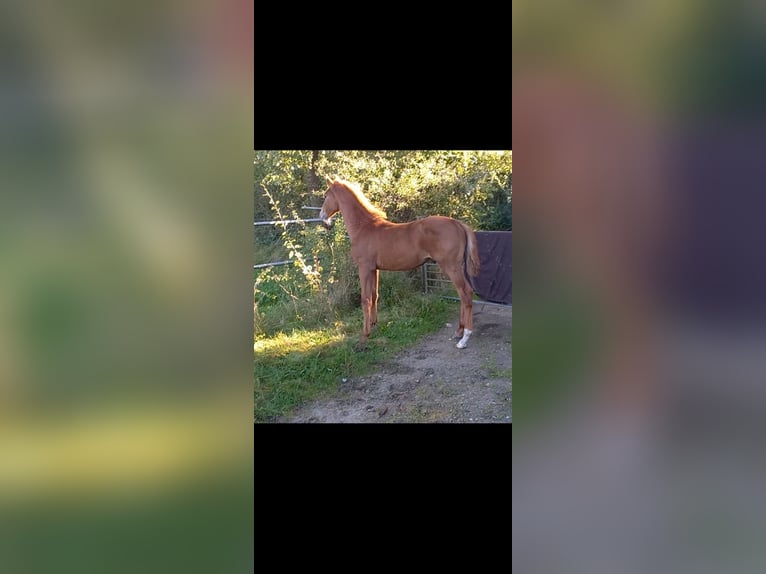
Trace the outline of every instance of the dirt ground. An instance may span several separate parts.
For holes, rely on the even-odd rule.
[[[512,423],[512,355],[510,348],[512,337],[512,308],[478,304],[474,306],[474,330],[466,349],[457,349],[453,338],[455,323],[447,323],[437,332],[428,336],[415,346],[401,353],[385,364],[379,372],[363,377],[349,379],[342,383],[341,391],[336,397],[308,403],[276,422],[287,423],[404,423],[427,422],[454,423]]]

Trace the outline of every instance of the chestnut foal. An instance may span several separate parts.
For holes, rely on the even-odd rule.
[[[438,263],[456,287],[461,301],[459,325],[455,335],[461,339],[456,346],[461,349],[465,348],[473,329],[472,288],[468,274],[474,276],[478,275],[480,265],[475,234],[469,226],[452,218],[441,216],[433,216],[407,223],[399,224],[388,221],[384,212],[373,206],[356,185],[339,179],[327,179],[328,185],[319,217],[323,220],[324,225],[329,228],[332,216],[341,211],[351,240],[351,255],[358,268],[362,293],[361,298],[364,319],[363,332],[359,343],[365,343],[377,319],[378,285],[378,270],[406,271],[422,265],[429,258]]]

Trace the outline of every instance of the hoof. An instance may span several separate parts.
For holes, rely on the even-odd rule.
[[[456,345],[457,348],[462,349],[466,347],[471,334],[472,334],[472,330],[466,329],[465,328],[463,337],[461,339]]]

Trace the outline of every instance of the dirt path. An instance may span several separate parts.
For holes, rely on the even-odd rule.
[[[457,349],[451,337],[455,329],[451,323],[427,337],[414,347],[399,354],[375,374],[347,380],[336,397],[306,404],[288,416],[279,418],[278,422],[324,422],[331,423],[354,422],[396,422],[511,423],[512,409],[512,355],[511,350],[512,328],[512,308],[475,305],[474,310],[474,331],[466,349]]]

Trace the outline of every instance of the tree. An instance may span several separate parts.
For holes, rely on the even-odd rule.
[[[320,205],[319,195],[324,186],[324,176],[337,176],[359,183],[370,200],[384,210],[392,221],[404,222],[434,214],[456,217],[479,229],[508,230],[512,228],[511,194],[512,152],[409,150],[364,150],[314,151],[256,151],[254,164],[255,178],[254,198],[256,219],[271,219],[273,214],[263,192],[264,185],[288,212],[303,205]]]

